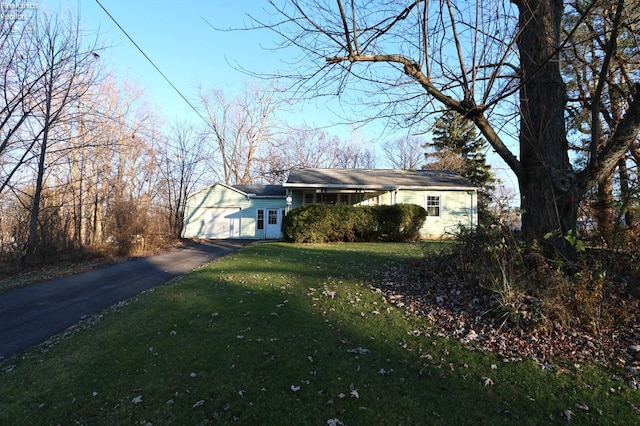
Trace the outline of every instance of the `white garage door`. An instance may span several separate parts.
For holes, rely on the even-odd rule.
[[[204,230],[203,234],[204,238],[219,239],[236,238],[240,238],[240,233],[241,217],[240,208],[207,208],[204,215]]]

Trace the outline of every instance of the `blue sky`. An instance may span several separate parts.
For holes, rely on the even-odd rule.
[[[185,96],[191,98],[195,95],[199,84],[208,87],[214,86],[233,91],[241,88],[244,81],[250,79],[232,68],[229,63],[237,62],[246,66],[258,67],[266,73],[278,66],[260,46],[256,37],[270,38],[270,34],[264,32],[259,35],[254,32],[230,32],[215,31],[202,18],[217,26],[224,27],[240,27],[246,19],[246,12],[260,12],[260,8],[253,7],[247,2],[211,1],[148,1],[101,0],[102,4],[131,37]],[[100,28],[101,38],[109,48],[104,58],[122,75],[127,75],[144,87],[152,102],[160,104],[168,115],[190,113],[189,107],[126,37],[94,0],[83,0],[80,5],[80,14],[87,29]]]
[[[229,92],[239,92],[246,82],[257,80],[235,69],[233,63],[257,73],[269,73],[285,69],[287,64],[298,52],[268,50],[277,44],[274,33],[268,30],[238,31],[217,31],[205,21],[218,28],[240,28],[251,25],[247,13],[269,20],[263,9],[265,1],[226,1],[218,0],[200,1],[100,0],[101,4],[184,96],[194,104],[198,85],[208,88],[217,87]],[[193,111],[114,23],[95,0],[58,1],[52,0],[41,0],[41,9],[69,8],[74,12],[79,10],[85,31],[99,30],[102,43],[109,47],[101,56],[106,65],[113,68],[121,78],[127,78],[143,87],[151,105],[160,108],[166,121],[179,117],[186,117],[199,120]],[[295,124],[306,123],[311,126],[327,127],[340,120],[330,110],[339,108],[336,98],[330,105],[295,105],[286,120]],[[360,138],[375,139],[383,123],[375,123],[358,131]],[[351,129],[346,126],[335,126],[327,130],[345,139],[351,138]]]

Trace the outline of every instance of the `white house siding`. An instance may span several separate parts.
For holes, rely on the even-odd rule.
[[[285,208],[286,208],[286,201],[281,198],[254,198],[250,207],[242,211],[242,231],[241,231],[243,238],[265,239],[265,232],[267,224],[267,209],[277,209],[279,212],[279,216],[280,226],[281,226]],[[265,225],[261,231],[257,229],[257,210],[265,210],[264,225]]]
[[[270,208],[279,209],[281,217],[287,202],[281,198],[254,198],[234,189],[221,184],[216,184],[193,194],[189,196],[185,211],[185,221],[182,234],[183,238],[232,238],[265,239],[265,230],[258,230],[256,225],[258,209],[264,209],[266,222],[266,210]],[[211,217],[224,217],[225,223],[217,226],[207,222]],[[212,237],[213,231],[218,233]]]
[[[433,190],[428,191],[401,190],[397,192],[396,203],[410,203],[419,205],[426,208],[426,197],[429,195],[440,196],[440,217],[428,216],[423,226],[420,231],[421,235],[427,238],[439,237],[455,231],[460,225],[468,227],[473,227],[477,225],[476,192],[472,191]]]
[[[213,227],[207,221],[218,212],[225,210],[233,211],[234,216],[240,216],[238,220],[234,218],[234,233],[224,233],[214,236],[216,238],[234,238],[242,237],[243,217],[242,219],[243,211],[251,204],[245,195],[223,185],[216,184],[216,185],[206,188],[189,196],[185,211],[185,220],[182,237],[187,238],[209,238],[213,236],[210,233]],[[235,228],[240,227],[240,232]]]

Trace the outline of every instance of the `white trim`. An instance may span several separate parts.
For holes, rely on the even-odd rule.
[[[424,207],[426,211],[427,209],[427,219],[432,218],[442,218],[443,216],[443,198],[442,193],[437,192],[439,193],[431,192],[433,193],[425,193],[424,196]],[[438,215],[429,215],[428,212],[429,205],[428,202],[428,197],[438,197]],[[436,206],[431,206],[434,207]]]

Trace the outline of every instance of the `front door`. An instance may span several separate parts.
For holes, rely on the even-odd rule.
[[[266,209],[266,217],[265,238],[267,239],[279,239],[281,236],[281,213],[279,209]]]

